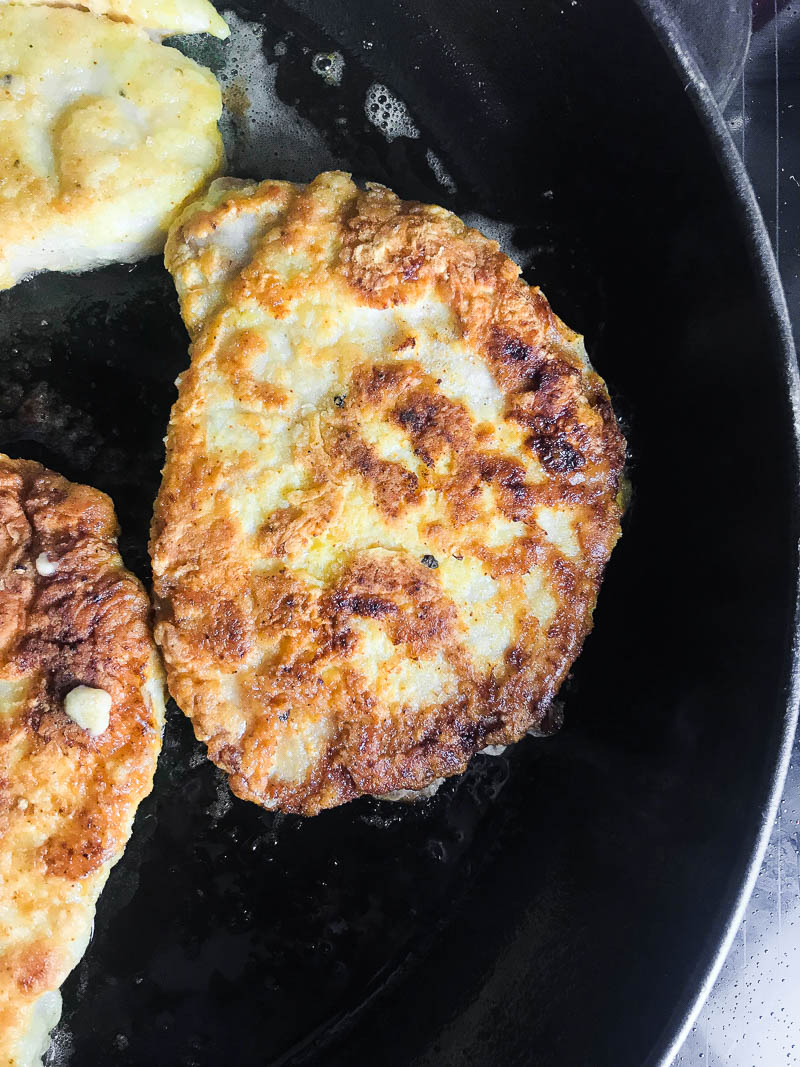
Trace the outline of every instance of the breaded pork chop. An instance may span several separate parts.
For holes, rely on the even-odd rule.
[[[149,601],[140,583],[124,568],[116,547],[117,526],[110,498],[91,488],[75,485],[35,463],[0,457],[0,1064],[4,1067],[38,1064],[61,1012],[58,988],[85,951],[91,932],[96,902],[110,871],[124,850],[138,804],[150,791],[160,747],[164,715],[163,673],[149,626]]]
[[[223,147],[217,123],[221,113],[221,90],[212,74],[175,50],[154,42],[138,27],[70,8],[0,5],[0,288],[7,288],[25,276],[41,270],[79,271],[116,261],[131,261],[162,250],[168,227],[187,198],[199,193],[223,163]]]
[[[472,754],[488,745],[509,743],[545,721],[546,711],[588,632],[603,569],[619,533],[618,489],[625,448],[603,383],[587,363],[581,339],[558,321],[541,292],[527,286],[498,246],[441,208],[401,200],[381,185],[359,190],[345,173],[326,173],[308,185],[218,182],[172,228],[165,252],[193,343],[169,426],[163,483],[156,503],[151,545],[157,606],[156,637],[165,653],[170,690],[238,795],[271,808],[310,814],[360,795],[418,788],[464,769]]]
[[[154,35],[163,36],[206,32],[219,38],[227,38],[230,32],[226,24],[209,0],[79,0],[61,0],[55,5],[52,0],[0,0],[0,3],[31,5],[47,4],[53,6],[83,8],[95,15],[104,15],[119,21],[128,22],[142,27]]]

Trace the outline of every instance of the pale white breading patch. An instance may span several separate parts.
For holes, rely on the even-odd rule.
[[[106,731],[109,724],[109,716],[112,704],[112,697],[104,690],[86,686],[77,686],[65,695],[64,710],[69,718],[92,736],[98,736]]]

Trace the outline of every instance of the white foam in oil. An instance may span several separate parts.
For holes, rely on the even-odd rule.
[[[444,166],[440,158],[432,149],[428,148],[426,151],[426,160],[438,183],[448,192],[455,193],[457,189],[455,182]]]
[[[69,1026],[62,1018],[50,1036],[50,1043],[43,1061],[46,1067],[68,1067],[72,1062],[74,1047],[74,1038]],[[36,1060],[31,1062],[40,1062]]]
[[[368,120],[381,131],[389,142],[401,136],[413,139],[419,138],[420,133],[405,103],[381,83],[372,83],[367,90],[364,109]]]
[[[281,99],[276,90],[278,64],[269,60],[264,51],[264,27],[261,23],[245,21],[231,11],[225,11],[223,15],[231,30],[230,38],[222,45],[223,63],[214,70],[223,90],[224,112],[221,126],[231,172],[261,179],[272,177],[301,181],[309,180],[322,171],[336,167],[338,163],[315,126]],[[283,56],[288,49],[279,41],[274,53]]]

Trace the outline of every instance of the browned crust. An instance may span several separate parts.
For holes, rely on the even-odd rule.
[[[156,504],[151,542],[157,599],[157,638],[165,651],[170,689],[240,796],[273,807],[310,814],[362,794],[421,788],[436,778],[458,773],[484,745],[509,743],[545,721],[546,711],[591,626],[591,615],[605,564],[619,534],[619,481],[625,449],[603,382],[584,361],[576,337],[553,313],[543,295],[520,280],[519,269],[488,240],[442,209],[400,200],[380,185],[361,191],[343,175],[322,175],[306,188],[266,182],[247,199],[282,200],[287,206],[198,334],[170,424],[164,481]],[[306,448],[312,486],[299,503],[274,513],[258,534],[261,557],[286,561],[286,570],[253,573],[236,549],[241,534],[226,504],[225,483],[235,475],[204,453],[197,426],[206,372],[223,364],[237,391],[247,373],[244,361],[231,368],[225,323],[226,308],[258,305],[276,320],[322,276],[342,286],[342,300],[378,308],[396,308],[433,293],[453,310],[461,338],[485,363],[505,398],[505,422],[523,428],[526,448],[543,474],[532,481],[520,456],[491,445],[492,431],[441,389],[416,358],[414,335],[398,336],[391,361],[354,365],[345,393],[320,414],[318,436]],[[321,596],[290,570],[294,555],[328,525],[340,506],[340,484],[354,478],[369,490],[378,513],[389,526],[414,513],[424,492],[433,489],[444,503],[447,518],[430,524],[424,534],[437,552],[480,559],[495,579],[512,583],[535,565],[545,568],[559,609],[547,627],[527,616],[502,661],[483,673],[475,671],[459,635],[453,606],[434,571],[407,555],[369,552],[346,559]],[[439,651],[458,677],[457,694],[408,716],[386,715],[349,667],[357,618],[374,620],[410,660]],[[301,784],[281,782],[270,775],[279,727],[298,708],[332,726],[324,751]],[[506,520],[521,524],[521,535],[510,546],[486,547],[469,531],[486,486]],[[416,469],[380,456],[359,429],[367,416],[400,428],[419,463]],[[535,508],[562,504],[573,509],[579,553],[566,558],[535,523]],[[320,250],[315,267],[284,282],[270,266],[269,248]],[[241,681],[243,708],[237,711],[216,694],[221,670]],[[195,524],[191,509],[213,497],[214,522]],[[215,210],[228,219],[241,205],[234,194]],[[169,238],[174,251],[181,243],[180,229]],[[257,669],[253,665],[265,649],[271,650]],[[215,209],[201,215],[209,226]]]
[[[34,929],[50,929],[49,936],[18,937],[18,943],[0,956],[0,1052],[23,1030],[32,1001],[44,991],[57,988],[74,962],[69,939],[88,931],[95,900],[109,867],[123,850],[137,805],[150,790],[161,741],[161,711],[143,698],[142,685],[160,675],[150,629],[148,597],[138,580],[123,568],[116,546],[117,523],[110,498],[92,488],[73,484],[36,463],[0,456],[0,681],[25,683],[27,693],[21,706],[0,713],[0,901],[17,908]],[[78,684],[104,689],[113,697],[109,728],[94,738],[63,712],[64,694]],[[40,576],[34,562],[42,552],[58,565],[54,576]]]

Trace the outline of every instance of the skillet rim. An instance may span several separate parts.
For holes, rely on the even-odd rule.
[[[686,985],[689,991],[678,1003],[648,1062],[651,1067],[669,1067],[688,1035],[714,985],[741,924],[764,859],[782,796],[797,730],[800,699],[800,499],[800,373],[786,295],[772,243],[750,179],[716,99],[690,50],[684,45],[676,21],[668,14],[661,0],[635,1],[679,75],[710,143],[732,197],[746,244],[771,314],[776,346],[782,355],[780,365],[793,434],[791,461],[795,490],[792,511],[794,551],[794,613],[791,652],[786,668],[784,713],[779,742],[768,766],[769,786],[762,803],[759,825],[748,856],[743,857],[741,876],[732,881],[738,884],[720,929],[710,931],[707,945],[701,951],[692,981]]]

